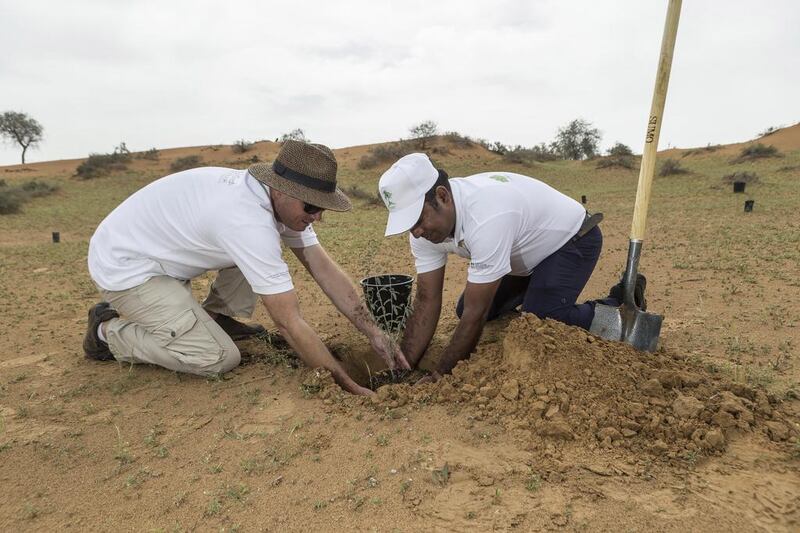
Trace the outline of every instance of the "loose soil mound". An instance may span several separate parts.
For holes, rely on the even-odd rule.
[[[778,401],[764,392],[737,384],[679,355],[660,351],[654,354],[639,352],[624,344],[605,341],[583,331],[551,320],[540,321],[535,315],[525,314],[509,323],[501,351],[495,348],[480,350],[437,383],[417,386],[406,384],[383,386],[371,402],[380,408],[395,409],[409,404],[419,406],[429,403],[457,404],[473,411],[474,418],[519,431],[522,438],[530,438],[529,448],[570,442],[589,449],[619,449],[663,459],[693,458],[700,454],[717,454],[725,450],[728,442],[739,433],[761,432],[774,441],[784,441],[797,436],[797,429],[787,418]],[[329,379],[328,386],[322,387],[325,399],[337,394]]]

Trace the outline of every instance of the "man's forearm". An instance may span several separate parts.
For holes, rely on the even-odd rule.
[[[437,366],[437,371],[441,374],[449,373],[458,361],[467,358],[476,346],[480,338],[485,321],[485,316],[481,315],[475,316],[464,314],[461,319],[451,338],[450,342],[443,352]]]
[[[304,320],[300,319],[285,327],[279,326],[280,332],[305,364],[312,368],[323,367],[330,371],[337,383],[344,388],[352,392],[352,388],[355,384],[341,365],[332,355],[316,333]]]
[[[408,318],[405,327],[404,335],[400,347],[412,368],[416,367],[426,350],[433,336],[437,326],[441,310],[441,300],[434,301],[418,298],[414,303],[413,313]]]
[[[330,265],[329,269],[321,276],[317,280],[320,286],[339,311],[348,318],[359,331],[368,336],[379,334],[380,330],[358,294],[350,278],[335,265]]]

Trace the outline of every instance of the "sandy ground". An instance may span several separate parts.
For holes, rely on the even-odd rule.
[[[489,324],[474,357],[436,385],[386,385],[373,400],[345,396],[324,373],[300,367],[282,344],[261,339],[241,343],[245,364],[218,380],[204,380],[143,366],[132,367],[84,361],[80,347],[88,308],[96,297],[85,270],[86,243],[101,215],[92,214],[96,201],[119,201],[182,155],[201,154],[207,163],[244,165],[251,154],[232,155],[228,146],[163,150],[160,162],[135,160],[131,172],[151,176],[118,191],[112,178],[77,184],[72,176],[77,160],[0,168],[2,179],[54,178],[65,184],[63,192],[3,221],[0,245],[3,249],[0,357],[0,529],[5,530],[390,531],[539,530],[642,531],[797,531],[800,526],[800,463],[797,347],[800,289],[797,279],[797,158],[800,128],[766,137],[787,154],[785,159],[755,167],[764,178],[753,194],[761,209],[745,220],[718,177],[737,147],[683,157],[694,174],[658,182],[643,265],[650,281],[650,309],[666,315],[661,350],[647,355],[563,325],[526,316],[509,316]],[[625,258],[630,210],[633,175],[585,170],[585,164],[536,170],[574,196],[585,190],[606,213],[604,254],[585,294],[599,294],[613,282]],[[413,271],[404,239],[382,239],[379,232],[357,233],[344,216],[332,216],[318,229],[322,241],[353,278],[385,271]],[[334,353],[362,380],[378,365],[365,340],[340,316],[297,264],[291,263],[304,314]],[[432,349],[422,366],[428,366],[457,323],[452,308],[465,280],[465,264],[455,261],[446,274],[445,309]],[[499,166],[498,157],[477,147],[438,154],[453,172]],[[372,190],[376,171],[359,172],[355,165],[369,146],[337,150],[346,185]],[[360,200],[353,215],[367,229],[383,221],[383,211]],[[254,153],[268,161],[278,149],[273,143],[259,143]],[[211,274],[192,283],[198,298],[206,292]],[[47,241],[56,226],[63,236],[58,248]],[[271,324],[261,309],[253,319]],[[583,174],[607,181],[594,186]]]

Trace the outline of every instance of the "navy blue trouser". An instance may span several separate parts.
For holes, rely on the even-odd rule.
[[[541,318],[551,318],[570,325],[575,325],[588,330],[594,316],[594,308],[596,301],[589,301],[582,304],[576,304],[577,299],[593,272],[602,248],[602,234],[599,227],[596,226],[585,235],[576,241],[571,240],[536,266],[529,276],[519,276],[507,275],[502,278],[487,317],[490,321],[522,304],[522,311],[534,313]],[[463,311],[463,292],[457,303],[456,312],[460,319]],[[620,306],[619,302],[611,297],[599,301],[609,305]]]

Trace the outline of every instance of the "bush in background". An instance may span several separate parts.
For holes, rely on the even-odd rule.
[[[674,159],[669,158],[664,160],[659,171],[659,176],[665,176],[674,175],[685,174],[689,172],[688,170],[680,166],[679,161]]]
[[[683,153],[682,157],[686,157],[699,154],[708,153],[712,153],[718,150],[722,146],[718,144],[714,145],[709,143],[707,146],[701,148],[693,149],[687,151]]]
[[[303,129],[298,128],[286,133],[285,133],[278,138],[278,142],[284,142],[288,140],[293,140],[305,142],[311,142],[306,136]]]
[[[544,143],[527,148],[519,145],[512,148],[506,147],[506,151],[502,155],[503,162],[513,164],[520,164],[528,166],[538,162],[545,162],[560,159],[559,154],[555,152],[553,148],[548,146]]]
[[[578,160],[592,158],[598,154],[598,146],[602,136],[598,129],[592,127],[592,123],[582,119],[575,119],[563,127],[558,130],[556,137],[551,146],[563,159]]]
[[[343,191],[349,198],[357,198],[365,201],[366,204],[372,206],[380,206],[384,205],[382,200],[375,191],[371,194],[361,189],[355,185],[352,185],[343,189]]]
[[[409,128],[410,137],[415,143],[418,148],[422,150],[425,150],[430,139],[438,134],[438,125],[433,120],[426,120]]]
[[[402,157],[416,151],[415,147],[410,141],[402,141],[378,145],[371,148],[368,153],[361,157],[358,163],[358,168],[363,170],[373,168],[382,164],[393,162]]]
[[[628,169],[634,169],[636,166],[636,158],[632,155],[609,155],[598,160],[597,165],[597,169],[617,167]]]
[[[755,183],[759,181],[759,177],[756,173],[752,172],[742,171],[744,172],[736,172],[723,176],[723,181],[729,184],[736,182]]]
[[[633,152],[630,147],[622,143],[617,142],[606,152],[610,156],[632,156]]]
[[[155,147],[150,149],[136,154],[136,158],[145,160],[158,161],[160,156],[160,152]]]
[[[77,167],[76,171],[76,175],[83,179],[89,179],[104,176],[116,171],[121,171],[126,169],[128,164],[131,160],[131,154],[123,141],[111,154],[90,154],[88,158]]]
[[[781,157],[781,155],[777,149],[777,148],[772,145],[765,145],[761,143],[756,143],[743,148],[739,155],[733,162],[741,162],[755,159],[773,157]]]
[[[173,173],[182,171],[197,167],[201,165],[202,158],[198,155],[190,155],[188,156],[182,157],[175,160],[170,164],[170,169]]]
[[[444,133],[442,137],[446,142],[459,148],[468,148],[472,147],[476,142],[468,136],[462,135],[457,132],[452,131]]]
[[[490,142],[485,139],[478,139],[478,144],[479,144],[489,151],[501,155],[503,155],[511,149],[500,141]]]
[[[248,152],[254,144],[243,139],[242,139],[235,142],[232,146],[232,151],[238,154]]]
[[[18,213],[25,202],[31,199],[48,195],[53,193],[58,190],[58,187],[42,181],[33,180],[16,186],[8,186],[4,180],[0,180],[0,214],[9,214]]]

